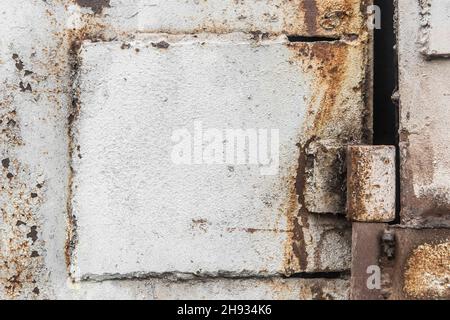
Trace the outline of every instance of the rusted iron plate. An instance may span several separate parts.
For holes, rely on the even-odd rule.
[[[157,0],[118,0],[114,1],[104,0],[73,0],[70,10],[76,15],[78,11],[92,13],[98,16],[104,16],[103,22],[122,32],[137,32],[196,33],[207,32],[211,33],[252,32],[278,34],[283,33],[291,35],[341,37],[349,35],[359,35],[365,27],[366,5],[366,0],[290,0],[256,1],[214,0],[204,1],[191,1],[177,0],[173,1]]]
[[[390,227],[385,224],[353,223],[353,248],[352,267],[351,294],[353,299],[450,299],[450,229],[410,229],[399,227]],[[378,274],[380,287],[376,287]]]
[[[349,146],[347,150],[347,216],[350,221],[371,222],[389,222],[395,219],[396,184],[395,161],[396,151],[394,146]]]
[[[421,9],[417,1],[413,0],[398,1],[399,22],[398,27],[399,77],[400,109],[401,204],[401,216],[403,224],[413,226],[450,227],[450,155],[448,145],[449,130],[448,125],[450,117],[448,106],[450,102],[449,78],[450,70],[450,60],[445,59],[429,60],[417,53],[420,46],[417,41],[421,34],[418,22],[421,18]]]

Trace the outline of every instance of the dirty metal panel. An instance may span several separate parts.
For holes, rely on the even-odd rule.
[[[400,227],[390,227],[384,224],[353,223],[353,247],[351,293],[353,299],[450,299],[450,229],[408,229]],[[380,286],[376,285],[377,272],[375,268],[379,268]]]
[[[305,173],[306,177],[304,194],[305,200],[305,207],[309,212],[318,213],[341,213],[345,211],[345,182],[345,164],[345,146],[337,140],[319,140],[313,141],[307,146],[306,153],[306,162]]]
[[[339,131],[342,136],[362,137],[364,125],[361,115],[365,113],[361,85],[365,76],[363,53],[360,42],[289,43],[284,36],[254,40],[253,35],[233,34],[221,36],[179,36],[149,35],[128,43],[116,42],[85,42],[79,54],[80,66],[77,83],[78,104],[71,130],[73,171],[71,206],[75,230],[71,270],[76,279],[104,279],[169,273],[231,276],[289,274],[323,266],[329,271],[348,267],[345,260],[349,252],[348,232],[338,223],[320,227],[323,220],[312,220],[300,215],[302,199],[301,192],[305,182],[303,148],[310,143],[312,132],[318,140]],[[194,152],[216,140],[225,146],[228,138],[199,141],[199,134],[226,134],[225,129],[264,130],[270,144],[280,147],[272,150],[272,161],[266,164],[209,162]],[[190,160],[179,165],[173,160],[174,146],[183,139]],[[333,119],[339,115],[342,119],[336,123]],[[331,121],[335,128],[327,127]]]
[[[67,188],[68,158],[66,116],[66,106],[70,101],[65,94],[69,89],[64,67],[67,59],[66,43],[55,35],[64,25],[56,16],[57,8],[56,1],[18,0],[16,1],[0,1],[0,11],[2,15],[2,26],[0,30],[0,158],[1,164],[0,189],[0,299],[45,299],[52,296],[54,287],[64,288],[67,275],[64,260],[55,257],[64,257],[66,192]]]
[[[396,151],[394,146],[349,146],[347,149],[347,216],[350,221],[373,222],[389,222],[395,220],[396,208],[396,171],[395,163]]]
[[[422,52],[429,57],[450,57],[450,39],[449,35],[450,25],[450,1],[434,0],[425,0],[421,1],[422,9],[422,19],[421,23],[422,29],[422,39],[423,47]]]
[[[421,8],[417,2],[413,0],[398,1],[399,23],[398,45],[399,59],[400,126],[401,187],[401,217],[404,224],[415,226],[450,226],[450,152],[448,146],[448,124],[450,120],[450,112],[448,106],[450,102],[450,92],[448,84],[450,80],[450,60],[444,59],[438,59],[430,60],[417,53],[421,45],[417,43],[420,33],[417,22],[421,19]]]
[[[105,0],[95,1],[73,0],[73,4],[70,8],[74,15],[87,12],[105,16],[103,22],[122,32],[181,33],[194,33],[207,32],[220,34],[234,32],[256,32],[276,34],[284,33],[291,35],[339,37],[343,36],[360,34],[365,25],[366,1],[362,0],[284,0],[264,1],[220,0],[196,1],[174,0],[170,1],[162,0]]]

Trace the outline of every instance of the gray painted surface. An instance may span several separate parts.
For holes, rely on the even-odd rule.
[[[313,272],[344,271],[350,268],[350,228],[344,217],[307,213],[300,204],[295,188],[298,175],[298,152],[307,149],[306,142],[313,136],[336,144],[331,150],[342,149],[344,141],[362,142],[369,129],[367,122],[368,111],[364,103],[367,34],[361,28],[362,19],[358,1],[345,1],[336,5],[350,17],[349,24],[330,14],[331,7],[329,1],[320,1],[317,14],[307,21],[300,15],[297,30],[287,31],[275,24],[265,30],[259,30],[262,11],[247,10],[257,14],[244,26],[231,19],[222,31],[210,26],[215,16],[199,14],[200,23],[180,23],[173,33],[192,34],[198,27],[217,42],[207,54],[199,48],[190,52],[206,60],[210,54],[222,54],[222,61],[235,61],[237,66],[261,68],[236,76],[253,91],[251,95],[265,103],[259,118],[252,118],[251,104],[243,106],[240,99],[237,104],[242,107],[240,122],[271,127],[281,123],[287,130],[280,173],[290,173],[281,186],[274,184],[282,180],[252,176],[247,168],[236,168],[234,174],[242,174],[242,182],[233,177],[228,195],[242,191],[246,198],[229,200],[232,210],[229,227],[246,228],[248,222],[257,227],[284,227],[287,223],[282,212],[269,210],[262,202],[263,191],[271,190],[289,198],[284,204],[289,212],[289,225],[296,228],[289,241],[284,241],[288,233],[262,232],[247,233],[237,229],[229,234],[236,236],[222,243],[216,232],[209,243],[226,249],[245,250],[237,255],[238,262],[215,263],[196,252],[197,265],[192,269],[185,256],[181,262],[172,257],[156,268],[145,259],[146,266],[137,269],[137,262],[126,261],[117,272],[125,276],[130,272],[155,270],[196,272],[202,262],[209,262],[208,270],[213,274],[189,282],[177,281],[175,275],[159,274],[147,280],[75,281],[69,274],[69,266],[78,266],[71,256],[77,233],[87,227],[83,222],[78,230],[73,216],[72,199],[78,195],[72,187],[77,178],[72,169],[72,151],[77,150],[72,139],[75,135],[73,114],[77,106],[77,69],[92,66],[95,61],[78,61],[79,44],[89,40],[103,43],[92,46],[102,49],[119,42],[133,45],[144,31],[162,33],[165,25],[152,22],[151,30],[143,30],[136,22],[122,23],[118,16],[124,1],[110,1],[109,7],[81,8],[72,0],[18,1],[0,3],[4,27],[0,28],[1,156],[2,160],[0,238],[0,297],[8,299],[81,298],[97,297],[124,298],[151,298],[193,296],[203,297],[282,298],[345,298],[348,293],[348,279],[283,279],[273,276],[268,279],[259,276],[274,275],[282,270],[289,274],[296,271]],[[261,85],[268,86],[271,75],[260,62],[251,59],[250,54],[258,55],[286,71],[281,83],[302,88],[289,94],[285,87],[273,87],[284,95],[258,91]],[[286,49],[284,34],[291,32],[306,35],[342,35],[343,41],[297,44]],[[211,277],[220,270],[240,274],[247,265],[253,274],[251,279],[228,279]],[[108,91],[114,95],[132,87],[119,84],[119,79],[106,91],[94,90],[100,87],[85,87],[82,93],[100,95]],[[124,167],[137,178],[141,169],[147,178],[154,172],[147,161],[134,169],[117,162],[117,173]],[[184,239],[188,218],[201,220],[202,214],[189,215],[173,224],[182,230],[178,233],[171,231],[173,238]],[[99,274],[114,272],[112,265],[98,259],[85,272]],[[220,210],[216,205],[225,203],[224,199],[217,200],[220,190],[203,189],[216,213]],[[233,35],[225,36],[232,31],[261,31],[275,33],[269,37],[258,32],[250,34],[252,39],[236,40]],[[224,98],[237,99],[231,92],[215,92],[210,99],[225,108]],[[241,42],[245,59],[241,62],[236,52],[230,52],[225,60],[224,48],[234,48]],[[232,75],[224,67],[216,70],[215,81],[219,83]],[[149,114],[147,119],[155,121],[155,127],[166,130],[162,115]],[[137,127],[129,132],[137,134],[136,139],[123,141],[129,146],[140,141],[139,129],[151,131],[152,127]],[[161,195],[172,205],[186,193],[178,189],[178,193]],[[211,180],[229,179],[229,168],[223,168],[212,175]],[[124,56],[139,57],[133,49],[121,51],[118,61],[129,65]],[[267,105],[280,105],[281,100],[286,111],[274,110],[271,124]],[[134,186],[136,193],[142,200],[141,205],[149,204],[143,191]],[[128,137],[119,129],[113,138],[116,148],[120,142],[115,139]],[[106,55],[94,55],[90,57],[105,66]],[[306,102],[292,102],[303,97],[313,100],[306,111]],[[151,216],[169,233],[167,225],[157,219],[156,209]],[[89,245],[80,233],[79,243],[88,250]],[[134,96],[129,91],[126,95],[139,101],[140,91]],[[166,173],[176,178],[181,177],[166,167]],[[358,33],[360,37],[345,39],[348,33]],[[152,166],[164,158],[150,157]],[[135,119],[125,118],[127,124],[141,123]],[[113,243],[111,250],[128,249]],[[285,64],[290,55],[297,56],[291,64]],[[157,50],[152,47],[150,59],[155,59]],[[132,228],[124,229],[131,233],[131,240],[137,231]],[[88,218],[86,210],[80,212],[80,219]],[[135,84],[139,84],[139,73],[133,75]],[[145,76],[140,84],[144,90],[147,81]],[[191,105],[195,99],[182,104],[181,108]],[[200,69],[205,67],[197,60],[192,59]],[[263,219],[252,219],[254,215],[266,215]],[[141,148],[143,154],[135,155],[144,158],[147,148]],[[194,98],[203,98],[206,92],[200,92]],[[256,253],[262,247],[270,254]],[[196,232],[204,237],[201,224]],[[318,185],[327,186],[325,176]],[[246,87],[233,84],[236,91]],[[146,97],[151,98],[151,91],[145,90]],[[97,241],[109,240],[106,234]],[[169,113],[174,122],[180,118]],[[300,142],[300,151],[292,146]],[[83,156],[84,149],[81,145],[79,154]],[[172,65],[172,73],[180,72]],[[188,75],[194,85],[195,76]],[[144,186],[156,188],[144,181]],[[276,199],[274,204],[279,205],[282,200]],[[135,113],[138,120],[143,113]],[[184,183],[195,183],[183,178]],[[86,148],[87,153],[97,150]],[[113,126],[117,119],[110,119]],[[195,204],[190,203],[191,213]],[[246,218],[241,220],[237,212]],[[188,117],[186,112],[179,115]]]

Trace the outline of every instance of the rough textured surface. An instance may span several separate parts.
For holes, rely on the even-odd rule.
[[[0,221],[0,299],[42,299],[55,296],[55,288],[65,288],[67,273],[64,261],[64,246],[66,235],[66,193],[68,170],[68,156],[66,128],[67,111],[70,101],[67,95],[70,91],[68,71],[65,67],[68,59],[66,40],[54,35],[65,26],[55,17],[64,13],[57,1],[21,1],[7,2],[3,1],[0,5],[0,14],[4,22],[0,31],[0,86],[1,126],[0,147],[2,165],[0,207],[2,209]]]
[[[142,280],[138,281],[122,280],[105,281],[100,284],[93,282],[76,283],[72,287],[74,298],[85,299],[128,299],[151,300],[157,299],[162,300],[171,299],[184,300],[195,299],[244,300],[248,299],[267,300],[271,299],[282,300],[310,300],[314,299],[323,300],[338,300],[349,299],[349,279],[284,279],[280,278],[254,279],[247,279],[199,278],[195,280],[181,280],[177,281],[160,279]]]
[[[23,297],[25,293],[38,295],[43,284],[40,280],[44,263],[43,256],[43,242],[41,238],[41,226],[36,214],[40,205],[44,200],[45,186],[43,178],[32,174],[15,159],[5,158],[2,162],[2,167],[0,201],[1,206],[0,227],[0,289],[4,296],[14,298]]]
[[[401,216],[403,224],[414,226],[450,226],[450,185],[450,161],[448,143],[448,131],[450,95],[449,87],[450,59],[427,60],[420,52],[422,44],[417,41],[421,35],[421,10],[420,1],[412,0],[398,1],[399,14],[398,31],[400,114],[401,182],[402,211]]]
[[[262,8],[246,10],[247,2],[233,2],[233,9],[219,17],[208,14],[209,8],[203,0],[194,5],[183,2],[193,10],[185,17],[161,0],[156,7],[145,1],[16,0],[0,2],[0,12],[4,22],[0,31],[0,128],[2,171],[0,206],[2,210],[0,253],[2,257],[0,273],[0,298],[5,299],[22,298],[33,299],[56,298],[153,298],[170,297],[176,288],[178,296],[265,298],[346,298],[348,293],[348,279],[250,279],[196,278],[189,282],[177,281],[165,275],[158,279],[73,283],[69,276],[70,253],[76,242],[76,220],[71,211],[72,183],[71,156],[76,147],[71,139],[78,101],[77,91],[71,90],[75,74],[80,65],[77,53],[83,41],[118,41],[130,55],[135,48],[127,49],[140,32],[192,34],[200,30],[207,33],[249,32],[255,42],[274,37],[264,33],[338,37],[343,41],[293,44],[288,49],[298,57],[291,60],[303,74],[320,75],[311,77],[311,96],[316,98],[308,105],[302,130],[293,143],[298,145],[296,160],[283,183],[288,191],[285,202],[289,240],[282,244],[287,274],[301,269],[307,272],[348,270],[350,266],[350,227],[342,217],[310,214],[305,208],[303,196],[306,183],[306,151],[311,140],[336,140],[337,151],[347,141],[361,142],[370,136],[370,108],[366,108],[367,96],[367,33],[361,27],[364,5],[357,1],[310,1],[306,7],[299,1],[284,1],[281,14],[271,1],[266,3],[273,9]],[[192,221],[196,231],[208,228],[200,216]],[[154,43],[157,50],[170,50],[170,41]],[[147,19],[155,13],[154,8],[165,18],[157,22]],[[207,2],[223,8],[225,1]],[[278,23],[276,18],[265,17],[264,12],[278,15]],[[198,14],[201,19],[186,19]],[[246,233],[239,228],[234,233]]]
[[[450,57],[450,39],[448,36],[448,32],[450,25],[450,2],[438,0],[420,0],[421,8],[421,36],[420,40],[422,45],[422,52],[427,56],[431,58],[436,57]]]
[[[209,32],[213,33],[248,32],[297,35],[338,37],[359,34],[365,23],[364,16],[366,11],[360,0],[282,0],[260,1],[224,0],[193,1],[177,0],[173,1],[157,0],[148,1],[128,0],[114,0],[109,2],[109,6],[103,10],[106,15],[106,22],[118,30],[146,32],[187,33]],[[105,1],[92,1],[96,2],[107,2]]]
[[[195,37],[167,37],[156,35],[147,39],[130,42],[130,49],[121,49],[122,42],[84,44],[80,51],[79,98],[80,109],[74,124],[74,144],[78,147],[74,154],[73,213],[77,220],[77,244],[74,256],[73,268],[75,277],[117,276],[170,273],[253,275],[271,275],[285,271],[283,245],[293,231],[287,224],[286,198],[289,194],[289,186],[285,181],[298,157],[298,148],[294,145],[306,112],[299,104],[309,93],[309,76],[300,73],[297,66],[289,63],[291,55],[284,37],[255,44],[246,35]],[[187,130],[194,141],[185,141],[190,145],[212,128],[220,131],[223,141],[226,129],[280,129],[280,173],[264,177],[258,164],[207,164],[203,162],[181,165],[173,162],[171,157],[175,142],[171,138],[177,128]],[[189,146],[189,162],[196,157]],[[162,48],[151,44],[162,43],[171,44]],[[208,145],[206,136],[199,144]],[[199,131],[194,128],[199,122],[202,127]],[[280,85],[273,89],[274,80]]]
[[[345,212],[345,196],[346,191],[345,184],[345,147],[339,141],[333,140],[320,140],[318,141],[312,141],[307,147],[305,151],[307,160],[305,170],[306,177],[304,195],[305,207],[309,212],[320,213],[340,213]]]
[[[409,258],[406,266],[404,291],[410,296],[416,298],[439,298],[450,297],[450,241],[436,244],[424,244],[415,249]]]
[[[347,150],[347,216],[350,221],[371,222],[389,222],[395,220],[396,206],[396,174],[395,161],[396,151],[394,146],[350,146]]]
[[[287,261],[295,231],[290,221],[300,209],[297,201],[288,205],[292,186],[290,175],[298,167],[299,150],[297,146],[315,85],[323,74],[299,69],[297,52],[310,51],[309,55],[319,56],[325,44],[290,44],[284,36],[256,42],[248,35],[236,34],[225,36],[199,36],[195,37],[155,35],[128,43],[125,50],[121,42],[85,43],[79,55],[81,63],[78,79],[79,107],[73,127],[73,191],[72,211],[77,223],[76,230],[78,243],[73,257],[72,269],[76,278],[104,278],[168,273],[217,275],[222,274],[233,276],[286,274],[305,271],[308,261],[301,261],[297,266]],[[171,137],[175,129],[185,128],[196,140],[195,121],[201,122],[202,130],[212,129],[279,129],[279,171],[272,175],[261,175],[261,166],[238,164],[234,165],[197,163],[180,165],[172,162],[171,151],[174,145]],[[341,256],[318,248],[319,244],[314,241],[304,246],[334,264],[337,271],[342,265]],[[351,44],[333,43],[327,45],[329,55],[358,55],[358,49]],[[339,94],[358,102],[361,94],[352,90],[358,78],[343,78]],[[330,245],[335,248],[346,246],[347,240],[336,230]],[[162,49],[157,43],[167,44]]]

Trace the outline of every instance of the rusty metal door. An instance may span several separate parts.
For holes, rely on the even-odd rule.
[[[345,146],[371,143],[370,32],[366,26],[367,2],[360,0],[318,1],[307,0],[243,1],[194,1],[82,0],[24,1],[0,4],[8,26],[1,29],[2,142],[1,297],[9,298],[85,297],[106,294],[111,297],[174,297],[212,290],[248,297],[348,298],[351,251],[351,228],[345,217]],[[207,154],[213,147],[224,152]]]
[[[374,147],[372,139],[372,31],[368,22],[372,1],[366,0],[147,0],[19,0],[0,4],[5,23],[0,29],[0,127],[2,168],[0,202],[0,299],[88,298],[139,299],[227,298],[258,299],[340,299],[372,297],[443,297],[448,295],[448,185],[449,167],[442,143],[447,138],[445,120],[447,98],[444,80],[438,88],[431,80],[447,66],[448,46],[438,40],[447,6],[436,8],[435,1],[408,0],[399,5],[400,94],[402,107],[400,151],[401,189],[396,189],[396,147]],[[380,267],[382,289],[367,289],[369,266]],[[384,224],[396,219],[396,192],[402,195],[401,223],[397,227]],[[416,28],[425,40],[418,51],[411,40]],[[408,19],[415,15],[427,22],[422,24]],[[398,277],[406,264],[405,279]],[[426,269],[426,280],[417,265]],[[411,74],[421,81],[407,81]],[[422,281],[433,288],[418,286]]]

